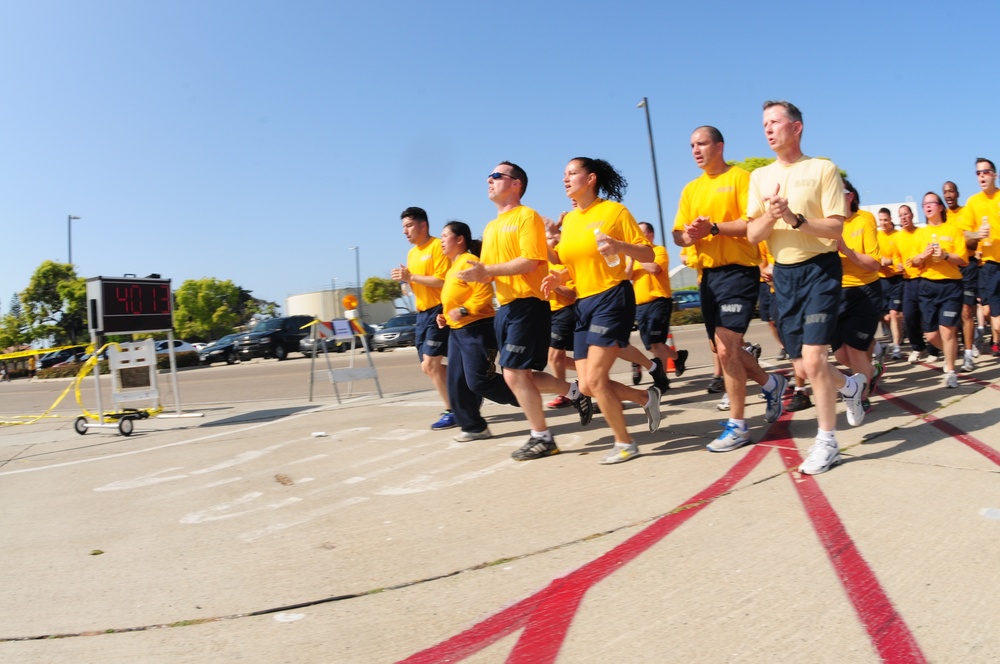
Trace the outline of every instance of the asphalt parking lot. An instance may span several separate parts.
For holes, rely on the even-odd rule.
[[[940,366],[893,363],[866,422],[852,429],[838,416],[845,464],[815,479],[793,471],[816,429],[809,411],[790,414],[766,428],[762,402],[751,392],[747,414],[757,444],[725,455],[704,451],[724,416],[704,389],[711,370],[700,329],[675,335],[693,353],[688,372],[664,396],[662,430],[649,434],[640,408],[625,410],[644,455],[623,465],[604,467],[597,462],[611,441],[599,417],[582,429],[572,411],[548,411],[562,455],[520,464],[508,457],[523,441],[525,420],[514,408],[486,405],[494,439],[463,444],[428,428],[442,406],[408,350],[373,355],[385,398],[378,398],[370,381],[359,381],[339,405],[322,372],[308,401],[309,360],[296,357],[181,372],[182,410],[202,417],[142,420],[130,438],[99,430],[79,437],[71,427],[79,408],[70,400],[43,421],[0,428],[0,487],[4,588],[0,605],[0,658],[7,662],[793,662],[992,662],[1000,650],[1000,573],[995,554],[1000,537],[1000,428],[995,408],[1000,362],[984,358],[957,390],[941,390]],[[44,410],[67,383],[35,381],[0,385],[0,420]],[[784,371],[764,330],[756,327],[749,336],[765,345],[765,360]]]

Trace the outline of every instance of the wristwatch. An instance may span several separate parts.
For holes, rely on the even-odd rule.
[[[715,236],[716,236],[720,233],[719,228],[717,223],[711,223],[710,235]]]
[[[462,317],[466,317],[469,316],[469,312],[467,308],[463,306],[459,308],[459,312]]]
[[[801,227],[807,221],[805,217],[801,214],[796,214],[796,223],[792,225],[792,229],[797,229]]]

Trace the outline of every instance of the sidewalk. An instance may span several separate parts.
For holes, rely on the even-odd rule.
[[[149,420],[129,438],[93,433],[80,439],[65,421],[40,423],[3,443],[25,448],[0,469],[4,580],[0,634],[2,638],[73,636],[0,642],[4,662],[794,662],[991,662],[1000,650],[1000,566],[1000,427],[996,411],[1000,363],[985,358],[958,391],[940,389],[940,367],[893,363],[865,423],[852,429],[837,408],[845,464],[815,479],[792,472],[815,435],[814,409],[791,414],[765,429],[762,400],[750,389],[748,419],[757,444],[728,454],[709,454],[703,447],[721,430],[715,395],[705,395],[706,371],[690,370],[664,396],[662,429],[648,434],[640,407],[625,410],[644,456],[613,467],[598,464],[612,440],[600,417],[581,429],[574,410],[547,411],[562,455],[518,464],[508,454],[523,443],[527,427],[518,410],[489,404],[485,409],[495,439],[461,444],[427,427],[441,407],[432,393],[319,404],[292,402],[221,404],[197,422]]]

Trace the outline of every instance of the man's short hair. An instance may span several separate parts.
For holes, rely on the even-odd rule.
[[[764,102],[763,106],[763,110],[766,110],[774,106],[780,106],[784,108],[789,118],[794,122],[803,122],[802,112],[792,103],[784,100],[769,100]]]
[[[888,208],[884,207],[883,207],[878,210],[878,214],[885,214],[889,216],[891,219],[891,212]]]
[[[521,195],[523,197],[526,191],[528,184],[528,177],[525,171],[517,165],[509,161],[502,161],[501,165],[511,166],[513,179],[519,180],[522,184]]]
[[[981,163],[987,163],[990,165],[990,169],[996,172],[996,168],[993,162],[987,158],[977,157],[976,160],[976,164]]]
[[[703,125],[695,129],[693,133],[703,130],[707,132],[711,141],[714,143],[724,143],[723,134],[722,136],[721,131],[713,126],[707,125]]]
[[[429,222],[427,214],[425,210],[419,207],[408,207],[400,214],[400,220],[410,218],[416,221],[421,221],[425,223]]]
[[[853,197],[850,204],[850,211],[854,213],[858,212],[860,205],[860,199],[857,190],[849,180],[845,178],[843,182],[845,189],[852,193]]]
[[[913,213],[912,209],[909,205],[905,204],[902,204],[904,205],[900,205],[897,209],[897,212],[902,209],[905,208],[912,214]]]
[[[948,187],[950,184],[952,188],[954,188],[955,192],[958,193],[959,191],[957,184],[952,181],[946,181],[942,186],[942,191]]]
[[[644,222],[638,222],[638,226],[645,232],[651,233],[655,236],[655,229],[650,223],[642,221]]]

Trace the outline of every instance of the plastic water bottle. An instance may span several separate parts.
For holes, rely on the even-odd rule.
[[[990,234],[990,225],[988,216],[983,216],[981,225],[980,232],[986,232],[986,237],[982,241],[982,246],[987,247],[992,246],[992,239],[989,234]]]
[[[939,246],[938,238],[936,234],[932,234],[931,248],[932,250],[932,260],[936,262],[940,261],[940,244]]]
[[[620,262],[620,258],[618,254],[613,254],[611,255],[604,256],[606,263],[609,267],[614,267],[618,266]],[[598,228],[594,228],[593,232],[599,248],[603,245],[607,244],[604,238],[604,234]]]

